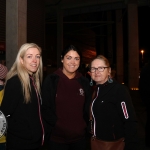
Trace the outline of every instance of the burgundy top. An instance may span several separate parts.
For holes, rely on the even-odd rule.
[[[65,74],[64,75],[61,69],[58,69],[55,73],[60,76],[59,81],[57,86],[56,101],[55,99],[56,105],[56,109],[57,121],[55,126],[52,132],[51,139],[53,141],[61,143],[68,143],[77,141],[83,138],[84,138],[85,132],[86,124],[83,118],[83,112],[84,104],[85,100],[84,91],[82,87],[77,80],[80,76],[82,76],[78,71],[73,79],[69,79]]]

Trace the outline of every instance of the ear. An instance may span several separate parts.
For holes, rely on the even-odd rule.
[[[20,58],[20,62],[23,66],[23,60],[20,56],[19,60]]]
[[[109,68],[109,76],[111,73],[111,68]]]
[[[63,63],[63,60],[60,61]]]

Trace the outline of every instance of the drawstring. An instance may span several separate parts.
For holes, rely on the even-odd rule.
[[[39,116],[42,128],[43,133],[42,142],[42,146],[44,142],[44,127],[42,121],[40,108],[40,104],[39,95],[41,100],[41,96],[38,92],[37,89],[37,88],[34,82],[34,79],[31,77],[30,77],[32,80],[33,85],[35,89],[38,101],[38,104]],[[41,102],[42,102],[43,101],[41,101]]]

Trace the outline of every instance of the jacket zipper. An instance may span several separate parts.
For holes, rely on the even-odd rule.
[[[95,101],[98,96],[99,91],[99,87],[98,87],[96,96],[93,101],[91,106],[91,110],[94,121],[94,126],[93,133],[93,137],[96,137],[96,130],[95,132],[96,126],[96,121],[94,115],[92,107],[93,109],[93,105]]]
[[[43,135],[42,138],[42,146],[44,142],[44,127],[42,121],[40,107],[40,102],[39,98],[38,94],[39,96],[35,83],[34,85],[34,80],[30,77],[32,79],[33,85],[35,89],[38,101],[38,106],[39,116],[42,128]],[[40,98],[41,98],[41,97],[40,96]]]

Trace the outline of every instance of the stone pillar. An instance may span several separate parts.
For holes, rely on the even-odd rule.
[[[6,3],[6,64],[8,68],[9,69],[10,69],[15,60],[16,56],[21,45],[25,43],[26,41],[26,34],[27,24],[26,26],[27,18],[27,0],[7,0]]]
[[[136,88],[138,87],[139,75],[139,48],[138,31],[138,7],[137,0],[132,0],[132,1],[128,3],[128,84],[129,88]]]
[[[60,67],[61,65],[61,53],[63,49],[63,11],[59,6],[57,9],[57,67]]]
[[[108,58],[109,60],[111,65],[113,62],[113,50],[112,37],[112,24],[108,24],[107,27],[107,47],[108,51],[106,52],[108,52],[107,56],[108,54]],[[108,11],[107,14],[107,21],[112,21],[112,16],[111,11]]]
[[[123,73],[124,68],[123,59],[123,35],[122,20],[122,10],[116,10],[116,73],[117,81],[121,83],[123,83],[123,76],[124,78]]]
[[[35,4],[35,0],[28,0],[27,3],[27,42],[32,43],[32,42],[35,43],[42,48],[42,53],[44,53],[45,47],[45,9],[45,5],[44,1],[38,0],[36,0],[36,2]]]

